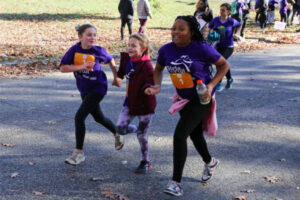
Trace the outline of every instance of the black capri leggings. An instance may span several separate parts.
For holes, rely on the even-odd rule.
[[[113,134],[116,133],[115,125],[113,123],[110,119],[106,118],[102,112],[99,104],[105,96],[98,93],[92,92],[81,96],[82,100],[82,103],[77,112],[75,118],[75,124],[76,144],[76,148],[78,149],[82,149],[83,147],[84,139],[86,130],[85,127],[85,120],[89,114],[91,114],[96,122],[100,123],[101,124],[106,128],[110,130]]]
[[[181,181],[183,170],[185,163],[187,155],[187,139],[189,135],[196,149],[201,156],[204,162],[208,164],[211,160],[211,157],[208,151],[206,141],[203,134],[202,125],[202,121],[204,117],[208,111],[211,105],[211,101],[208,105],[201,105],[197,97],[188,103],[180,112],[180,118],[175,130],[173,141],[173,168],[174,166],[173,173],[173,180],[179,182]]]
[[[229,47],[225,48],[217,48],[217,51],[227,60],[232,54],[234,50],[234,48],[232,47]],[[231,79],[231,75],[230,68],[226,74],[226,76],[227,80]]]

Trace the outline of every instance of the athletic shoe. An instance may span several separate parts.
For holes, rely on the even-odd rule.
[[[230,89],[234,81],[233,77],[232,79],[231,77],[228,81],[227,79],[227,83],[225,87],[226,89]]]
[[[182,196],[183,194],[183,190],[180,183],[177,182],[172,180],[173,181],[169,181],[169,182],[166,189],[165,188],[164,193],[175,196]]]
[[[84,154],[75,149],[73,153],[70,157],[65,160],[65,163],[72,165],[77,165],[85,161],[85,157]]]
[[[205,164],[204,167],[204,168],[201,180],[202,183],[208,182],[212,178],[214,171],[217,167],[219,165],[220,161],[214,158],[212,158],[212,160],[209,164]]]
[[[140,174],[145,174],[149,171],[150,171],[152,167],[150,161],[148,161],[142,160],[137,168],[136,167],[135,173]]]
[[[222,83],[218,83],[216,87],[216,91],[220,92],[224,89]]]
[[[115,149],[117,150],[121,150],[123,148],[124,144],[124,136],[120,135],[117,133],[114,135],[115,139]]]

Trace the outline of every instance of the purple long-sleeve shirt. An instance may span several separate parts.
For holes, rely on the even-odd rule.
[[[283,14],[287,13],[287,0],[281,0],[280,5],[280,13]]]

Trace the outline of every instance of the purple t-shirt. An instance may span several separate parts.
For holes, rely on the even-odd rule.
[[[179,47],[173,42],[167,44],[163,46],[159,49],[158,54],[157,62],[162,66],[166,67],[170,75],[172,82],[176,89],[178,94],[182,97],[186,99],[192,99],[197,97],[196,86],[196,81],[200,79],[207,85],[211,80],[209,66],[219,60],[221,56],[214,48],[209,45],[205,43],[198,42],[192,41],[188,46],[184,47]],[[213,94],[215,90],[214,88]]]
[[[233,47],[233,36],[234,28],[237,27],[241,26],[240,22],[230,17],[228,19],[226,22],[222,23],[220,17],[216,17],[210,22],[209,27],[211,29],[218,29],[220,34],[220,41],[217,45],[218,48],[222,48]]]
[[[237,10],[240,16],[241,14],[242,16],[242,9],[244,5],[245,4],[241,2],[237,2]]]
[[[96,92],[105,95],[107,91],[107,79],[105,73],[102,71],[100,62],[107,64],[112,60],[112,55],[108,54],[105,48],[98,46],[94,46],[90,49],[81,49],[81,43],[79,42],[70,48],[63,57],[61,61],[60,65],[80,65],[88,61],[94,61],[95,63],[94,67],[91,71],[87,70],[82,70],[74,72],[74,75],[76,79],[76,83],[78,89],[82,95],[86,94],[90,92]]]
[[[280,13],[283,14],[287,13],[287,0],[281,0],[280,3]]]

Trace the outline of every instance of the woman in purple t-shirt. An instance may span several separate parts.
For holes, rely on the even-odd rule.
[[[211,31],[215,30],[220,33],[220,40],[218,44],[217,45],[217,51],[226,59],[227,59],[232,55],[234,48],[234,38],[237,39],[242,27],[241,28],[241,23],[234,19],[230,17],[231,7],[231,5],[227,3],[223,3],[220,7],[220,16],[216,17],[210,22],[209,27]],[[225,87],[227,89],[231,88],[231,86],[234,81],[232,77],[229,69],[226,75],[227,81],[227,83]],[[219,92],[223,90],[223,85],[222,87],[221,81],[216,87]],[[237,30],[236,34],[233,33],[236,28]]]
[[[207,146],[206,141],[203,135],[202,122],[208,111],[211,107],[212,103],[204,105],[200,104],[196,89],[196,81],[200,79],[206,84],[207,91],[203,97],[210,98],[214,91],[216,85],[226,73],[229,68],[228,62],[211,46],[203,42],[203,38],[199,30],[196,18],[192,16],[179,16],[176,19],[171,30],[172,42],[165,45],[160,48],[156,66],[154,73],[154,81],[155,85],[147,88],[145,92],[150,95],[155,95],[159,93],[162,80],[162,74],[165,67],[166,67],[178,94],[183,98],[190,100],[180,112],[180,118],[175,130],[173,140],[173,165],[174,169],[172,178],[164,192],[176,196],[181,196],[183,191],[180,183],[187,155],[187,138],[190,137],[195,147],[205,163],[201,181],[205,182],[209,181],[219,161],[210,155]],[[209,72],[209,67],[213,62],[217,67],[217,73],[212,79]]]
[[[77,165],[84,161],[85,157],[83,153],[83,146],[85,134],[85,120],[90,113],[97,122],[103,125],[113,133],[115,137],[115,148],[118,150],[122,148],[123,144],[122,137],[116,133],[116,128],[112,121],[104,116],[102,112],[99,104],[107,93],[107,79],[105,74],[101,68],[101,62],[108,63],[114,76],[114,80],[113,84],[117,86],[121,85],[117,78],[116,67],[114,60],[111,55],[110,56],[102,46],[94,46],[96,39],[96,34],[97,32],[95,27],[89,24],[83,24],[83,25],[76,27],[80,42],[71,47],[63,57],[60,64],[60,68],[61,72],[73,72],[76,79],[77,87],[81,94],[82,102],[76,114],[75,119],[76,148],[71,156],[66,159],[66,164]]]

